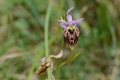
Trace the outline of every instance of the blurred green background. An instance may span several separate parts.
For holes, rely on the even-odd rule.
[[[52,54],[57,54],[60,52],[63,39],[62,28],[60,28],[58,20],[59,20],[61,16],[65,17],[67,11],[70,7],[74,7],[75,8],[71,11],[71,15],[72,15],[74,20],[76,20],[80,18],[84,18],[84,20],[77,26],[80,30],[81,34],[79,35],[79,39],[77,45],[75,46],[75,50],[71,51],[66,45],[63,50],[64,54],[62,58],[61,57],[62,61],[65,61],[72,54],[77,51],[78,51],[82,53],[78,56],[72,61],[66,64],[60,68],[59,79],[60,80],[119,80],[120,78],[120,5],[120,0],[0,0],[0,80],[45,80],[47,76],[47,74],[46,73],[42,75],[39,76],[34,73],[35,71],[39,66],[39,61],[44,55],[45,57],[44,46],[44,29],[46,13],[49,4],[53,2],[52,8],[50,12],[49,29],[49,53]],[[58,62],[57,60],[53,59],[54,64],[54,68],[53,72],[54,76],[56,73],[56,69]]]

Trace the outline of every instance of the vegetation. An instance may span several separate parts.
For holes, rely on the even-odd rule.
[[[54,65],[53,74],[59,80],[119,80],[120,78],[120,21],[120,6],[119,8],[120,0],[0,0],[0,80],[44,80],[48,77],[47,72],[42,75],[36,75],[35,73],[36,69],[40,66],[39,60],[44,56],[53,55],[55,55],[59,53],[62,48],[63,50],[63,55],[61,59],[53,59]],[[85,18],[77,27],[81,30],[80,31],[79,39],[73,51],[71,51],[69,47],[63,44],[63,30],[60,26],[58,20],[60,20],[61,16],[64,15],[63,17],[65,20],[67,11],[70,7],[74,7],[71,13],[75,21],[80,18]],[[75,52],[80,52],[79,55]],[[74,54],[77,54],[76,58]],[[45,36],[43,35],[48,34]],[[51,9],[48,8],[51,7]],[[44,40],[47,39],[47,41]]]

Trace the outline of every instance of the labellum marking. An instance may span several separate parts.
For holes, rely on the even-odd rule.
[[[79,30],[78,28],[71,25],[67,27],[68,28],[64,30],[64,39],[65,43],[71,48],[72,51],[74,48],[74,47],[76,44],[78,40]]]

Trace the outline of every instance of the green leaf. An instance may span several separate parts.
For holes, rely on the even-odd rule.
[[[73,54],[65,61],[63,62],[58,66],[60,67],[71,61],[75,58],[81,53],[79,52],[77,52]]]

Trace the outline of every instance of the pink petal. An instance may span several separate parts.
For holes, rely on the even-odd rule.
[[[81,19],[74,21],[72,21],[73,26],[75,26],[81,22],[84,18],[81,18]]]
[[[70,11],[75,7],[71,7],[67,12],[67,18],[68,22],[72,21],[72,16],[70,15]]]
[[[43,63],[46,59],[46,57],[44,57],[40,59],[40,63]]]
[[[60,27],[65,28],[69,25],[69,23],[63,20],[58,20],[60,23]]]

